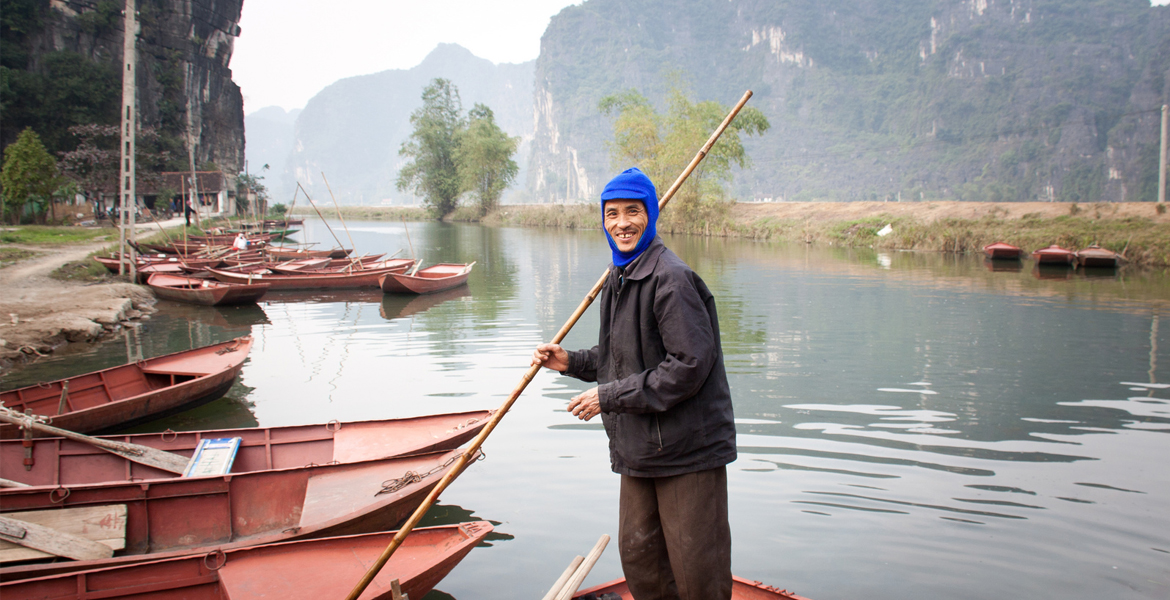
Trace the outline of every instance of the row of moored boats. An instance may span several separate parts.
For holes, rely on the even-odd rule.
[[[1124,262],[1124,257],[1120,254],[1093,244],[1081,250],[1070,250],[1054,244],[1048,247],[1035,250],[1030,254],[1038,264],[1047,265],[1081,266],[1091,268],[1116,268]],[[1024,257],[1025,253],[1021,248],[1002,242],[997,242],[983,247],[984,254],[991,260],[1020,260]]]
[[[383,254],[352,255],[352,249],[317,250],[271,246],[269,234],[247,235],[249,247],[245,249],[233,248],[214,236],[192,241],[163,244],[137,244],[137,256],[94,257],[114,274],[125,268],[127,261],[134,260],[139,281],[151,287],[158,296],[166,299],[206,305],[254,303],[270,290],[331,290],[379,288],[388,293],[425,294],[443,291],[465,284],[474,264],[442,263],[423,268],[419,260],[404,258],[384,258]]]

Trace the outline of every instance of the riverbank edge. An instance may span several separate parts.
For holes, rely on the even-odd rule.
[[[1086,204],[1033,202],[1021,203],[980,203],[942,201],[917,203],[851,202],[737,203],[729,206],[725,215],[680,224],[665,218],[658,228],[662,232],[897,250],[963,253],[981,252],[984,245],[1005,241],[1029,252],[1053,245],[1075,250],[1094,244],[1123,254],[1129,264],[1158,267],[1170,266],[1170,214],[1156,203],[1104,203]],[[594,203],[561,205],[505,205],[483,217],[468,208],[460,208],[445,220],[457,222],[476,222],[493,226],[548,227],[591,229],[600,227],[600,211]],[[428,221],[426,210],[416,207],[341,207],[344,218],[395,221]],[[890,231],[879,236],[888,225]]]

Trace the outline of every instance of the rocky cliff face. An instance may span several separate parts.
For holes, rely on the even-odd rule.
[[[243,169],[244,153],[243,103],[240,89],[231,79],[230,61],[235,38],[241,33],[238,24],[243,0],[138,0],[139,24],[137,78],[139,126],[158,128],[180,144],[188,130],[193,131],[194,156],[197,167],[212,162],[231,175]],[[74,54],[88,60],[94,69],[112,69],[119,99],[123,40],[122,2],[65,0],[45,2],[18,2],[35,8],[38,26],[21,39],[27,51],[27,74],[50,73],[50,62],[65,54]],[[98,111],[104,122],[118,122],[117,103],[110,116]],[[184,144],[172,149],[184,163],[188,149]],[[92,98],[77,98],[69,101],[77,107],[86,104]],[[71,115],[60,115],[66,122]]]
[[[597,110],[600,97],[633,87],[660,105],[672,79],[684,81],[695,99],[732,103],[748,88],[756,93],[751,104],[764,112],[774,127],[761,138],[746,142],[755,167],[739,174],[731,192],[740,199],[807,200],[931,199],[1113,201],[1152,200],[1156,188],[1159,109],[1170,93],[1170,8],[1150,7],[1147,0],[733,0],[726,2],[643,0],[590,0],[554,16],[544,36],[535,74],[535,132],[527,182],[535,199],[592,198],[619,165],[610,165],[604,142],[612,136],[611,121]]]
[[[441,44],[416,67],[406,70],[391,70],[341,80],[325,88],[311,99],[296,120],[294,146],[279,187],[291,194],[299,180],[315,198],[329,201],[329,194],[320,177],[323,171],[339,202],[350,204],[409,203],[414,199],[395,189],[395,179],[404,161],[397,153],[411,132],[410,113],[421,105],[422,90],[434,78],[450,79],[459,90],[465,112],[480,102],[493,110],[497,124],[510,135],[522,137],[522,142],[515,158],[524,176],[533,126],[531,97],[533,62],[518,64],[494,64],[457,45]],[[518,185],[504,195],[504,201],[515,201]],[[292,197],[278,200],[287,203]]]

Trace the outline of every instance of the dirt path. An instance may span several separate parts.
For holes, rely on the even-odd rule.
[[[37,257],[0,269],[0,373],[6,372],[16,364],[49,353],[67,343],[93,341],[109,335],[129,321],[151,311],[155,298],[148,288],[127,283],[87,284],[56,280],[49,276],[53,271],[69,262],[81,260],[91,253],[110,246],[109,240],[100,243],[59,247],[7,245],[40,253]],[[155,228],[153,224],[141,228]]]

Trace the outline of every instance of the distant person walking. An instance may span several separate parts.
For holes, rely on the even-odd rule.
[[[186,226],[190,227],[191,221],[191,215],[194,211],[189,202],[184,202],[184,213],[186,222]]]

